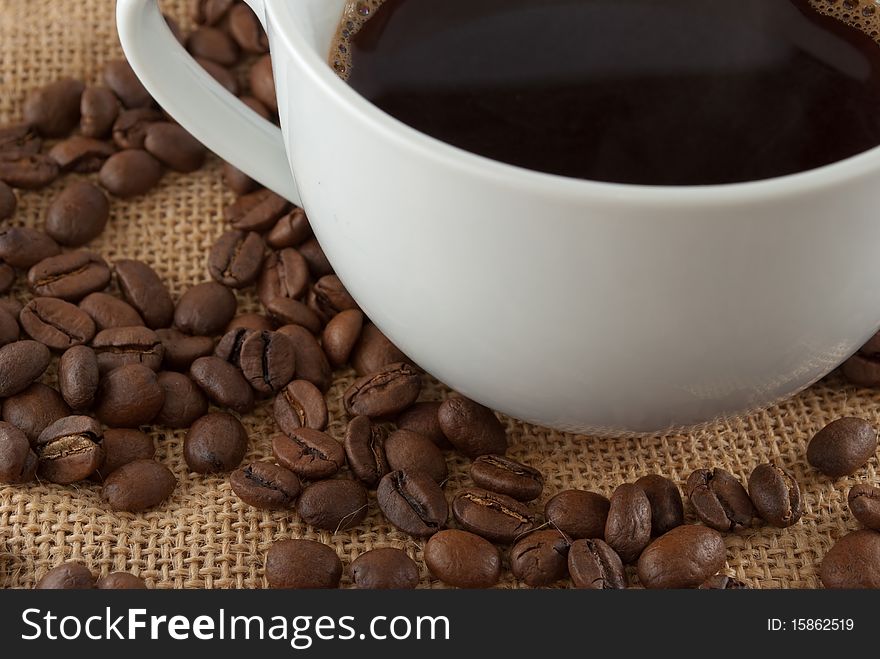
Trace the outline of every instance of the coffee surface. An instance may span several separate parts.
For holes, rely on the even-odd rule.
[[[822,13],[804,0],[375,0],[349,3],[330,56],[332,67],[362,95],[399,120],[440,140],[489,158],[539,171],[592,180],[653,185],[706,185],[759,180],[808,170],[850,157],[880,144],[880,47],[871,35],[877,32],[872,5],[849,11],[846,2],[815,1]]]

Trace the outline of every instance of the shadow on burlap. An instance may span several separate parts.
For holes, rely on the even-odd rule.
[[[402,548],[421,566],[423,586],[436,586],[422,564],[421,545],[385,523],[371,495],[369,518],[354,531],[336,534],[310,529],[294,513],[258,511],[242,503],[232,492],[225,476],[202,476],[189,473],[182,457],[183,431],[154,430],[158,459],[171,468],[180,482],[171,499],[157,510],[138,515],[110,512],[101,500],[98,486],[63,487],[50,484],[0,488],[0,586],[29,588],[50,568],[66,559],[82,559],[97,573],[129,569],[155,588],[259,588],[265,585],[262,573],[263,555],[274,541],[291,537],[313,538],[333,546],[346,564],[368,549],[386,546]],[[569,435],[507,419],[512,457],[541,469],[548,481],[537,511],[549,497],[566,488],[592,489],[609,495],[616,485],[656,471],[682,484],[692,469],[720,465],[744,480],[756,464],[774,458],[792,470],[804,488],[806,507],[802,521],[792,529],[758,528],[726,536],[728,562],[724,569],[756,587],[806,588],[819,586],[818,567],[822,557],[837,538],[858,526],[846,508],[846,492],[854,482],[877,482],[876,457],[854,477],[832,482],[807,466],[805,445],[815,431],[839,415],[858,415],[880,425],[880,394],[847,386],[834,375],[797,397],[766,411],[687,434],[635,439],[599,439]],[[146,260],[162,275],[176,296],[189,285],[208,279],[205,254],[224,227],[221,210],[233,197],[221,183],[219,161],[214,157],[204,169],[192,175],[167,174],[155,192],[131,202],[114,201],[108,229],[90,246],[110,261],[124,257]],[[0,125],[20,117],[21,101],[27,90],[67,74],[96,82],[103,62],[120,55],[113,19],[114,3],[107,0],[0,0]],[[252,440],[246,460],[271,459],[271,438],[277,431],[267,403],[243,420]],[[22,192],[15,222],[41,227],[48,200],[64,185],[64,180],[43,192]],[[340,372],[328,396],[331,412],[330,434],[341,439],[347,418],[340,404],[341,394],[352,380],[352,372]],[[450,494],[469,483],[466,460],[448,454],[451,475],[446,488]],[[184,0],[162,5],[188,28]],[[422,398],[439,400],[449,392],[430,381]],[[240,293],[241,310],[258,309],[252,291]],[[517,586],[508,573],[501,585]]]

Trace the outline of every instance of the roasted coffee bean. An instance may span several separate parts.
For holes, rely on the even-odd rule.
[[[756,512],[748,493],[738,479],[722,468],[695,470],[689,477],[686,485],[688,496],[697,515],[707,526],[722,532],[732,531],[751,526]]]
[[[228,330],[219,341],[214,351],[214,355],[233,365],[240,366],[241,355],[241,351],[244,340],[253,334],[255,331],[245,328],[240,328],[233,330]]]
[[[331,477],[345,464],[345,455],[342,445],[326,433],[308,428],[295,429],[288,435],[277,435],[272,442],[273,455],[279,464],[307,480],[318,480]]]
[[[0,299],[0,309],[2,309],[17,319],[23,307],[23,305],[19,301],[13,298],[9,298],[5,299]]]
[[[128,364],[119,367],[103,375],[100,382],[95,410],[96,416],[108,426],[125,427],[135,427],[150,423],[162,409],[165,395],[154,371],[140,364]]]
[[[563,491],[548,500],[545,506],[545,515],[549,523],[573,539],[589,538],[604,538],[606,523],[610,506],[610,502],[606,497],[594,492],[573,489]]]
[[[880,488],[874,487],[867,484],[860,484],[851,488],[848,495],[848,503],[850,510],[855,518],[862,524],[870,529],[880,531]]]
[[[208,268],[212,277],[221,284],[234,288],[243,288],[253,283],[260,274],[263,263],[265,245],[262,239],[257,233],[232,230],[222,234],[212,248],[208,258]]]
[[[313,278],[318,279],[329,274],[333,274],[333,269],[322,248],[315,237],[311,237],[296,247],[306,260]]]
[[[33,266],[29,271],[27,277],[29,286],[35,295],[47,297],[54,297],[69,301],[78,301],[90,293],[105,289],[110,282],[111,272],[105,261],[95,253],[86,251],[74,251],[46,258]]]
[[[238,196],[242,196],[252,192],[259,188],[259,184],[245,173],[227,162],[224,162],[222,170],[223,183]]]
[[[272,248],[278,250],[289,247],[295,247],[309,238],[313,234],[304,209],[295,206],[291,211],[279,218],[266,237],[267,244]]]
[[[126,108],[140,108],[152,105],[153,100],[149,93],[140,81],[127,61],[120,59],[108,62],[105,66],[103,73],[103,79],[105,83],[121,101]]]
[[[72,131],[78,124],[80,120],[80,106],[81,96],[86,86],[80,81],[70,78],[64,78],[37,89],[30,93],[24,101],[23,110],[23,117],[25,122],[43,136],[48,137],[63,137]]]
[[[869,356],[858,353],[851,357],[842,365],[841,370],[844,376],[852,383],[863,387],[880,387],[880,359],[873,355]]]
[[[196,62],[213,78],[232,95],[238,96],[240,90],[237,78],[230,70],[210,60],[202,58],[196,58]]]
[[[405,409],[417,399],[421,389],[421,378],[419,372],[408,363],[389,364],[378,372],[358,379],[344,392],[343,401],[346,411],[351,415],[364,415],[372,417],[385,417],[394,415]]]
[[[207,414],[208,410],[208,401],[201,389],[186,375],[172,371],[158,372],[157,379],[165,394],[163,406],[153,423],[172,428],[185,428],[190,426],[199,418]]]
[[[248,438],[247,433],[240,421],[232,415],[221,412],[206,414],[194,422],[187,433],[184,444],[184,457],[189,468],[194,472],[203,474],[227,472],[237,468],[241,462],[248,448]]]
[[[226,331],[217,343],[215,348],[213,354],[227,362],[236,366],[240,366],[242,346],[245,340],[253,334],[259,331],[270,331],[272,330],[257,330],[247,327],[242,327],[230,328],[235,319],[233,319],[227,327]]]
[[[489,588],[497,583],[501,574],[501,557],[497,549],[488,541],[472,533],[455,529],[439,531],[429,539],[424,548],[424,558],[427,567],[432,576],[451,586],[462,588]]]
[[[96,584],[96,588],[108,590],[124,590],[133,589],[138,590],[147,589],[146,583],[140,578],[130,573],[124,572],[113,572],[99,579]]]
[[[35,448],[38,459],[38,476],[47,481],[63,485],[73,483],[87,478],[100,466],[104,459],[103,440],[103,433],[100,425],[96,420],[86,416],[69,416],[58,420],[46,427],[36,441]]]
[[[153,124],[166,122],[162,113],[150,108],[139,108],[122,112],[114,123],[112,130],[113,141],[119,149],[144,149],[147,131]]]
[[[273,411],[275,420],[282,432],[289,435],[299,428],[308,428],[316,430],[322,430],[326,427],[328,420],[328,411],[323,394],[312,384],[304,380],[294,380],[276,395],[273,405]]]
[[[228,288],[214,281],[209,281],[191,287],[182,295],[175,309],[174,318],[175,325],[184,332],[204,336],[210,336],[219,334],[235,315],[237,304],[235,296]]]
[[[384,448],[385,438],[385,433],[381,426],[373,423],[365,416],[357,416],[350,421],[347,427],[344,440],[344,448],[349,467],[354,475],[368,487],[375,488],[383,476],[390,471]]]
[[[16,280],[16,273],[14,268],[0,260],[0,294],[8,292],[9,290],[14,284]],[[0,343],[7,335],[0,333]],[[6,315],[10,315],[4,306],[3,308],[4,312],[6,312]],[[4,327],[0,327],[0,329],[7,329]],[[4,342],[9,342],[8,340]]]
[[[20,329],[17,319],[4,308],[0,307],[0,347],[17,341],[20,337]],[[0,265],[0,273],[2,273],[2,265]]]
[[[274,113],[278,113],[278,106],[274,79],[273,75],[271,58],[268,54],[259,58],[252,66],[249,73],[249,81],[252,94],[263,103]]]
[[[235,2],[235,0],[192,0],[190,4],[191,8],[190,15],[193,21],[198,24],[215,25],[221,21]]]
[[[820,569],[820,577],[824,586],[830,589],[880,589],[880,533],[873,530],[858,530],[841,537],[824,557]]]
[[[254,54],[262,54],[268,52],[268,38],[253,11],[245,5],[237,4],[229,11],[228,26],[230,34],[243,51]]]
[[[503,455],[507,449],[507,440],[505,428],[491,410],[471,400],[461,397],[454,397],[443,402],[438,411],[438,418],[443,433],[456,449],[471,459],[475,459],[481,455],[494,454]]]
[[[303,326],[313,334],[319,333],[322,327],[320,317],[301,301],[278,297],[264,305],[270,317],[274,319],[278,324],[283,325],[293,324]]]
[[[95,333],[95,324],[87,314],[71,303],[56,298],[38,297],[33,299],[22,309],[19,319],[22,327],[28,335],[52,349],[65,350],[70,347],[86,343],[91,340]]]
[[[196,383],[206,394],[210,400],[223,407],[228,407],[241,414],[246,414],[254,408],[254,397],[253,390],[238,368],[217,357],[211,356],[197,358],[190,367],[189,374]]]
[[[358,308],[357,304],[342,284],[337,275],[333,274],[322,277],[314,284],[309,294],[309,306],[320,316],[325,323],[341,311]]]
[[[568,576],[568,554],[570,546],[570,540],[557,530],[540,530],[529,534],[515,543],[510,552],[510,566],[514,576],[533,588],[547,586]]]
[[[105,138],[110,135],[114,123],[119,113],[119,102],[116,96],[110,88],[101,86],[87,86],[82,94],[80,104],[80,131],[84,136],[92,138]]]
[[[329,361],[334,367],[339,367],[347,363],[352,352],[360,336],[364,317],[362,312],[358,309],[349,309],[336,314],[326,325],[322,334],[322,346]]]
[[[268,462],[254,462],[236,470],[230,475],[230,484],[234,493],[247,504],[257,508],[266,509],[289,509],[293,507],[301,489],[301,484],[297,475],[285,468]]]
[[[281,216],[285,214],[290,207],[290,202],[269,190],[263,189],[243,196],[224,209],[224,218],[236,230],[263,232],[269,230]]]
[[[36,454],[31,450],[31,445],[23,431],[9,423],[0,421],[0,483],[9,484],[19,484],[27,482],[33,479],[36,471],[38,462]]]
[[[206,148],[187,131],[179,125],[166,122],[160,122],[149,125],[146,130],[144,148],[161,163],[170,169],[179,172],[187,173],[196,171],[204,165],[207,154]]]
[[[868,356],[876,356],[880,355],[880,331],[878,331],[859,349],[858,354],[862,354]]]
[[[80,173],[90,173],[99,171],[103,164],[116,150],[113,145],[107,142],[79,135],[75,135],[54,145],[49,151],[48,156],[57,163],[61,171],[74,171]]]
[[[266,305],[276,297],[283,297],[293,299],[300,298],[306,291],[309,281],[309,273],[307,264],[301,255],[294,248],[287,248],[277,252],[271,253],[267,258],[258,284],[257,293],[262,303]]]
[[[33,128],[24,122],[15,124],[0,126],[0,152],[9,153],[14,153],[22,155],[39,153],[42,146],[42,140],[36,133]]]
[[[17,207],[17,198],[13,190],[4,182],[0,180],[0,221],[4,220],[10,217],[14,214]]]
[[[248,95],[244,95],[239,98],[244,104],[263,118],[270,121],[274,121],[273,113],[267,108],[265,104],[253,96]]]
[[[0,261],[0,293],[4,293],[8,291],[15,282],[16,274],[14,269],[7,264]],[[0,335],[1,338],[4,335]]]
[[[351,354],[351,364],[359,375],[364,376],[378,371],[389,363],[408,362],[406,355],[401,351],[373,324],[367,324],[362,327],[360,337]]]
[[[354,586],[359,589],[385,590],[415,589],[419,582],[419,569],[415,562],[403,551],[389,547],[371,549],[360,555],[351,563],[350,568],[351,575]]]
[[[863,419],[852,417],[845,417],[836,420],[827,425],[812,438],[807,448],[807,459],[810,464],[824,474],[833,478],[852,474],[867,463],[877,450],[877,432],[869,422]]]
[[[145,433],[135,429],[115,429],[105,429],[103,442],[104,452],[104,460],[92,476],[93,480],[101,481],[122,466],[137,460],[152,460],[155,454],[155,447],[153,439]]]
[[[47,210],[45,226],[46,233],[61,245],[76,247],[84,245],[99,235],[104,229],[109,218],[109,203],[104,191],[87,181],[77,181],[70,184],[53,199]]]
[[[144,194],[154,187],[162,177],[162,168],[158,161],[146,151],[138,149],[127,149],[119,152],[110,157],[101,168],[99,175],[100,183],[112,194],[118,197],[126,199]]]
[[[276,589],[311,589],[338,588],[342,573],[343,566],[335,551],[331,547],[315,541],[303,539],[292,539],[275,542],[267,552],[265,562],[265,576],[270,587]]]
[[[154,331],[142,326],[108,328],[96,334],[91,344],[97,356],[99,371],[103,374],[126,364],[140,364],[154,371],[160,371],[164,355],[164,347],[158,336]]]
[[[176,479],[173,473],[164,465],[153,460],[135,460],[120,467],[106,477],[103,488],[103,496],[112,510],[136,513],[157,506],[169,498],[176,486]]]
[[[199,27],[191,32],[186,41],[186,47],[193,56],[212,61],[224,66],[232,66],[237,63],[240,52],[238,46],[227,33],[215,27]]]
[[[398,429],[415,431],[429,438],[441,449],[452,449],[452,445],[443,433],[439,420],[438,413],[442,402],[438,401],[416,402],[400,414],[395,421]]]
[[[195,360],[201,357],[209,356],[214,350],[213,340],[209,337],[192,337],[174,329],[160,329],[155,331],[164,345],[165,351],[163,364],[166,368],[181,371],[188,371]]]
[[[12,396],[24,390],[28,387],[44,373],[49,364],[51,356],[47,347],[41,343],[28,340],[23,340],[10,343],[0,347],[0,399]]]
[[[422,472],[409,472],[393,471],[381,478],[377,490],[377,500],[382,513],[389,522],[402,531],[416,537],[426,537],[437,532],[445,525],[449,512],[449,508],[444,494],[441,488],[429,475]]]
[[[290,340],[294,348],[295,360],[295,378],[308,381],[315,385],[320,391],[325,392],[329,389],[333,379],[332,369],[321,347],[311,332],[307,329],[299,325],[286,325],[279,328],[278,332],[287,336]]]
[[[756,467],[748,479],[748,493],[759,515],[771,525],[783,528],[793,525],[799,520],[803,512],[803,502],[799,486],[793,475],[787,470],[773,463],[766,463]]]
[[[717,574],[704,581],[697,589],[712,590],[732,590],[749,589],[748,585],[742,581],[724,574]]]
[[[276,393],[287,385],[293,378],[295,364],[294,359],[294,347],[286,335],[276,332],[263,331],[250,333],[241,343],[240,364],[242,372],[252,387],[257,391],[264,394]]]
[[[334,273],[323,277],[316,282],[309,293],[308,303],[313,310],[327,322],[341,311],[349,310],[358,308],[357,304],[341,283],[340,279]]]
[[[299,499],[297,510],[301,519],[315,528],[326,530],[336,533],[355,527],[366,518],[368,507],[367,491],[359,482],[347,479],[331,479],[316,482],[306,488]]]
[[[509,496],[520,501],[530,501],[539,497],[543,489],[544,481],[543,476],[538,470],[500,455],[485,455],[477,458],[471,465],[470,474],[472,479],[476,485],[482,488]]]
[[[71,410],[56,390],[42,383],[36,382],[25,390],[4,400],[2,404],[2,417],[4,421],[17,427],[24,432],[30,442],[35,442],[45,428],[56,421],[71,414]]]
[[[170,327],[174,313],[174,304],[168,290],[154,270],[148,265],[142,262],[133,260],[121,260],[114,263],[119,285],[125,298],[140,314],[147,326],[153,329]]]
[[[716,531],[707,527],[695,525],[683,525],[675,528],[655,540],[642,552],[638,562],[638,574],[641,584],[646,588],[696,588],[723,566],[726,556],[726,548],[721,535]]]
[[[310,428],[314,430],[323,430],[327,425],[328,416],[327,409],[327,404],[321,391],[310,382],[303,380],[294,380],[283,389],[275,398],[273,409],[275,417],[275,421],[283,432],[290,435],[298,428]]]
[[[622,561],[616,552],[606,543],[600,539],[583,538],[575,541],[570,546],[567,558],[567,568],[575,588],[586,589],[625,589],[627,585],[626,573]]]
[[[99,331],[116,328],[144,326],[144,323],[137,311],[129,304],[111,295],[100,292],[94,292],[82,299],[78,306],[84,311],[95,321],[96,327]]]
[[[45,574],[35,585],[35,589],[92,589],[96,587],[95,577],[85,565],[79,562],[69,561],[55,567]]]
[[[13,152],[0,152],[0,180],[13,188],[30,189],[36,190],[48,186],[58,177],[60,171],[56,162],[47,155],[39,154],[24,155]]]
[[[60,249],[57,243],[45,233],[28,227],[9,227],[0,229],[0,259],[14,268],[27,269],[46,258],[59,254]]]
[[[605,540],[618,554],[624,563],[634,563],[651,540],[651,508],[649,500],[641,488],[632,484],[622,484],[616,488],[611,497],[605,529]]]
[[[537,522],[536,518],[525,505],[508,496],[491,492],[477,488],[466,488],[457,492],[453,499],[451,508],[455,518],[463,528],[495,542],[505,544],[516,541],[519,537],[535,529]]]
[[[684,523],[684,515],[682,498],[678,486],[668,478],[655,474],[651,474],[638,479],[635,484],[643,490],[647,497],[651,507],[652,535],[658,536],[663,534],[675,527]]]
[[[0,317],[4,323],[0,327],[0,346],[13,342],[19,334],[19,330],[17,318],[22,308],[21,304],[15,298],[5,299],[0,298]],[[0,275],[10,266],[0,263]],[[7,317],[12,319],[15,326],[13,327]]]
[[[421,471],[428,474],[437,482],[441,484],[445,482],[448,476],[448,469],[446,461],[442,453],[430,439],[413,431],[405,430],[398,430],[391,433],[385,441],[384,448],[389,469],[408,472]]]
[[[267,317],[257,313],[243,313],[235,316],[226,327],[225,331],[228,332],[238,329],[247,329],[257,331],[270,331],[274,330],[274,325]]]

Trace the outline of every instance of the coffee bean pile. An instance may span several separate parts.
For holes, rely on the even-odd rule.
[[[537,509],[545,478],[537,469],[508,458],[506,430],[493,411],[458,395],[443,401],[421,401],[423,374],[365,316],[337,278],[312,234],[306,214],[227,164],[223,179],[238,198],[222,213],[229,227],[208,252],[206,279],[175,300],[150,264],[125,258],[111,263],[83,248],[105,229],[113,203],[150,192],[167,169],[192,173],[206,161],[206,149],[160,111],[124,61],[114,61],[103,71],[104,86],[64,79],[31,93],[21,123],[0,128],[0,221],[15,216],[17,199],[13,188],[40,189],[67,172],[97,173],[97,180],[71,181],[50,203],[42,230],[0,224],[0,294],[24,277],[32,298],[24,305],[0,299],[0,482],[21,486],[36,479],[68,486],[86,480],[98,482],[110,510],[137,513],[164,504],[178,485],[172,471],[155,459],[155,446],[141,426],[187,428],[183,456],[190,472],[227,475],[233,492],[250,507],[294,512],[314,528],[337,534],[360,525],[375,504],[390,524],[423,543],[424,563],[432,576],[453,587],[478,588],[495,586],[505,569],[532,588],[568,583],[577,588],[620,589],[636,583],[649,588],[737,589],[750,586],[720,572],[727,558],[724,537],[763,522],[782,529],[797,524],[805,508],[799,485],[783,464],[758,464],[745,483],[723,469],[706,466],[689,475],[683,488],[698,524],[687,524],[680,485],[657,473],[620,485],[609,496],[584,490],[562,490]],[[245,4],[231,0],[199,0],[193,3],[194,32],[177,36],[207,71],[261,115],[274,120],[277,110],[266,36]],[[820,566],[823,583],[830,587],[880,587],[880,489],[861,483],[850,490],[849,509],[866,528],[841,538]],[[333,548],[309,539],[277,541],[265,555],[265,580],[277,589],[338,587],[345,567]],[[831,478],[855,473],[876,453],[877,433],[865,420],[846,418],[833,422],[814,437],[806,454],[811,465]],[[403,550],[383,548],[362,553],[347,568],[357,588],[415,588],[420,568]],[[142,580],[125,572],[98,579],[82,564],[69,562],[46,573],[37,588],[144,588]],[[274,460],[242,464],[251,441],[240,419],[269,397],[279,433],[271,439]],[[359,377],[341,396],[349,420],[342,438],[329,435],[327,397],[337,369],[351,366]],[[880,342],[876,337],[843,370],[858,383],[880,384]],[[469,458],[472,484],[446,497],[449,450]],[[254,288],[265,313],[239,313],[234,290]],[[56,367],[57,389],[39,381]]]

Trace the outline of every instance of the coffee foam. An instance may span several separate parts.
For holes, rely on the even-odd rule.
[[[351,48],[351,41],[364,24],[374,16],[385,0],[348,0],[329,53],[329,64],[342,79],[348,79],[352,67]],[[831,16],[862,31],[880,43],[880,0],[809,0],[809,4],[820,13]]]
[[[375,13],[386,0],[348,0],[345,8],[335,37],[332,43],[329,58],[330,65],[341,78],[347,79],[352,66],[351,53],[351,41],[360,29]]]

